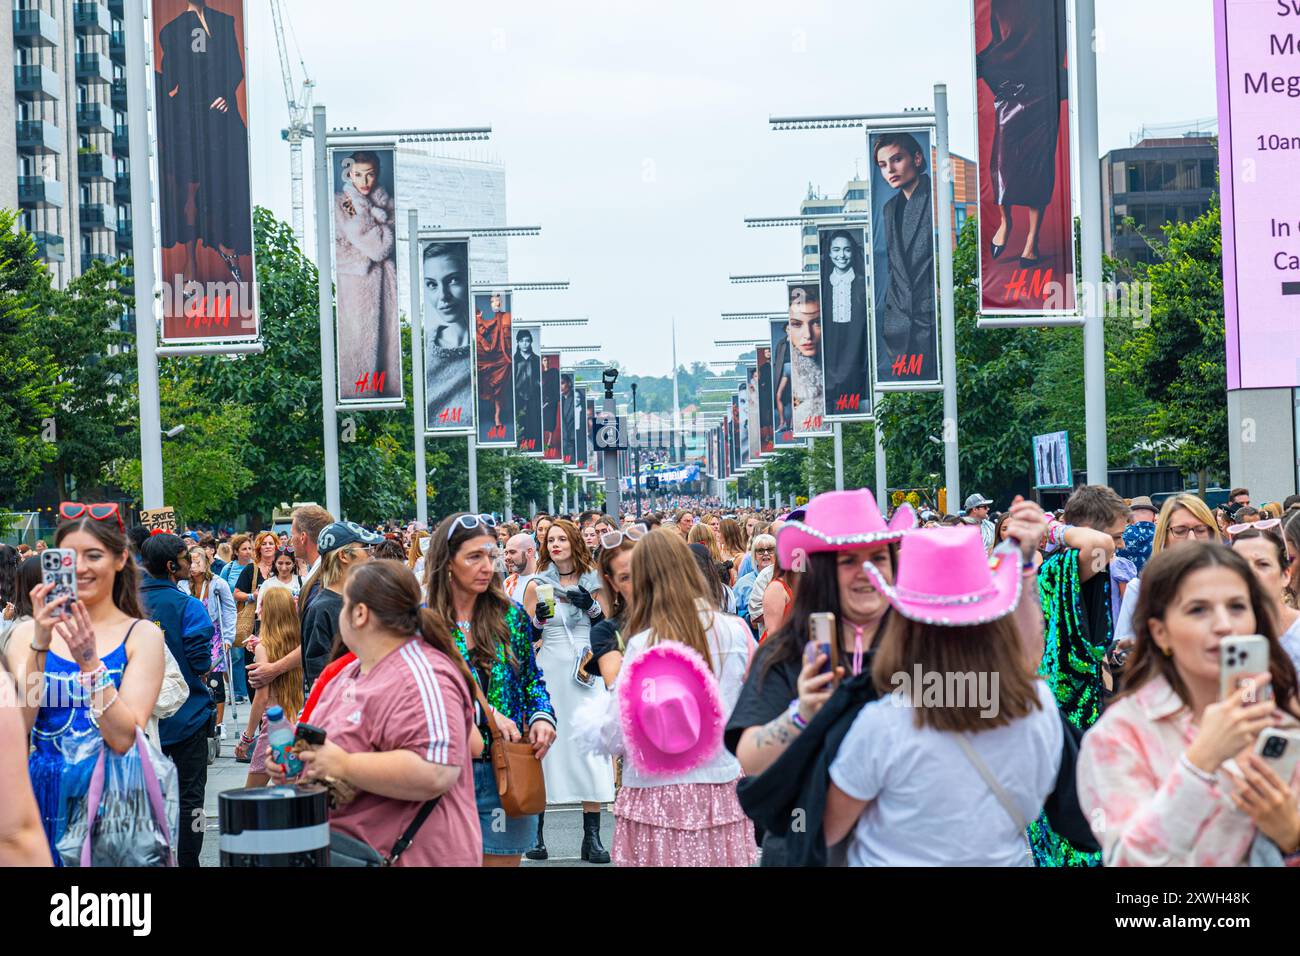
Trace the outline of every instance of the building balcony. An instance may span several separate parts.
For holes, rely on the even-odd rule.
[[[54,100],[62,98],[63,92],[62,78],[49,68],[39,65],[18,65],[14,67],[15,85],[16,98],[32,101],[39,100]]]
[[[97,53],[82,54],[78,53],[76,57],[76,77],[79,82],[95,84],[110,85],[113,80],[113,75],[111,63],[107,57]]]
[[[125,35],[123,31],[119,30],[115,30],[112,34],[109,47],[110,57],[114,63],[121,65],[125,65],[126,58],[125,41]]]
[[[73,20],[76,34],[89,36],[100,35],[112,35],[112,18],[107,7],[92,0],[80,0],[74,4]]]
[[[57,21],[43,10],[15,10],[13,14],[13,31],[15,46],[27,48],[40,47],[56,47],[59,41],[59,31]]]
[[[129,175],[120,175],[117,179],[114,185],[114,203],[122,205],[129,205],[131,202],[131,183]]]
[[[115,79],[111,86],[111,105],[114,110],[125,112],[128,110],[128,101],[127,84],[125,79]]]
[[[108,204],[97,203],[82,204],[79,209],[80,226],[84,230],[90,230],[115,232],[117,227],[116,209]]]
[[[77,120],[78,130],[84,133],[103,132],[110,133],[114,131],[113,119],[108,108],[102,104],[96,103],[87,103],[77,105]]]
[[[55,179],[39,176],[18,176],[18,196],[20,208],[62,208],[65,203],[65,189],[63,183]]]
[[[108,0],[108,8],[111,15],[120,19],[124,18],[125,14],[124,6],[126,0]]]
[[[101,262],[107,265],[113,265],[119,260],[116,254],[104,252],[93,252],[87,253],[83,252],[82,256],[83,264],[83,268],[89,265],[90,262]]]
[[[96,152],[79,153],[77,158],[79,179],[82,182],[115,182],[117,177],[115,167],[111,159],[102,153]]]
[[[126,125],[117,125],[114,127],[113,140],[113,144],[114,154],[118,156],[125,156],[129,155],[129,127]]]
[[[130,220],[119,220],[116,229],[117,243],[120,255],[131,255],[133,247],[133,222]]]
[[[65,257],[63,237],[56,234],[43,232],[37,232],[31,234],[36,246],[38,256],[48,262],[63,262]]]
[[[16,126],[16,145],[20,153],[30,155],[43,155],[58,154],[63,151],[63,134],[52,122],[39,120],[17,121]]]

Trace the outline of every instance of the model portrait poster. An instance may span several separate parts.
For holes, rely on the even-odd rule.
[[[743,454],[741,445],[743,436],[741,422],[740,399],[739,393],[732,395],[730,419],[732,442],[731,471],[733,475],[737,474],[740,470],[743,459]]]
[[[158,207],[161,230],[162,340],[168,342],[190,343],[257,339],[259,328],[254,258],[244,0],[209,0],[197,8],[186,0],[152,0],[154,83],[157,131]],[[147,228],[148,216],[143,213],[138,228]],[[147,159],[139,159],[140,169],[148,169]]]
[[[750,424],[748,402],[748,378],[737,385],[736,403],[738,419],[737,424],[739,437],[738,444],[738,453],[739,463],[742,467],[748,464],[750,456]]]
[[[595,419],[595,411],[596,399],[587,397],[585,404],[585,423],[584,434],[588,443],[587,470],[594,475],[598,475],[602,472],[600,466],[604,459],[603,455],[596,450],[594,440],[590,437],[594,435]]]
[[[583,387],[575,387],[574,422],[575,450],[573,464],[581,471],[587,471],[589,467],[588,435],[587,420],[587,389]]]
[[[975,48],[976,130],[978,144],[980,312],[989,315],[1072,315],[1076,310],[1067,23],[1067,0],[973,0]]]
[[[821,297],[819,282],[795,280],[787,284],[787,321],[785,325],[785,335],[789,345],[790,363],[790,397],[793,437],[824,437],[832,434],[826,415],[826,396],[823,362]]]
[[[574,376],[572,372],[560,371],[560,414],[561,422],[560,429],[563,466],[570,468],[576,466],[575,403],[575,391]]]
[[[1069,489],[1073,487],[1073,478],[1071,469],[1068,432],[1058,432],[1033,437],[1035,464],[1035,487],[1039,489]]]
[[[512,366],[513,344],[511,309],[511,294],[499,292],[473,295],[475,323],[475,371],[477,391],[477,442],[480,447],[516,448],[517,437]]]
[[[525,455],[539,457],[543,455],[543,414],[542,377],[540,351],[541,345],[541,328],[536,326],[514,326],[514,344],[512,367],[518,450]]]
[[[866,230],[862,226],[831,225],[818,228],[822,351],[824,372],[825,416],[828,421],[860,418],[871,414],[870,344],[865,257]]]
[[[339,400],[342,404],[390,400],[399,405],[403,398],[400,325],[397,294],[396,242],[396,207],[393,193],[395,152],[392,148],[350,147],[330,149],[332,185],[333,254],[336,294],[336,346]]]
[[[475,404],[473,400],[473,362],[470,314],[469,240],[441,240],[421,242],[422,326],[426,409],[425,434],[450,435],[473,433],[475,418]]]
[[[792,399],[793,394],[791,350],[786,330],[788,323],[785,319],[770,320],[771,360],[771,412],[773,420],[773,442],[776,449],[799,447],[803,443],[794,437]]]
[[[760,389],[759,385],[760,373],[759,365],[746,366],[747,406],[747,413],[749,417],[750,455],[751,462],[756,464],[762,453],[762,425],[760,407]],[[760,353],[765,350],[761,348],[756,351]]]
[[[562,442],[561,409],[563,404],[561,389],[561,352],[543,352],[542,356],[543,424],[543,458],[548,461],[563,462]]]
[[[941,384],[935,262],[934,183],[930,166],[932,134],[926,129],[872,131],[868,137],[868,154],[871,165],[870,187],[872,251],[873,336],[876,388],[885,391]]]
[[[756,351],[757,363],[757,379],[758,397],[757,401],[760,430],[760,455],[771,455],[775,450],[773,420],[773,402],[772,391],[773,387],[771,358],[772,348],[768,346],[759,346]]]

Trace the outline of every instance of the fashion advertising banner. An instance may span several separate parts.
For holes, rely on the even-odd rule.
[[[330,150],[333,196],[332,204],[334,269],[336,293],[336,348],[340,404],[391,400],[399,404],[403,397],[400,326],[397,295],[397,285],[394,180],[394,149],[378,147],[350,147]]]
[[[1067,0],[974,0],[976,120],[980,201],[979,228],[981,312],[985,314],[1059,316],[1076,314],[1070,127],[1067,16]]]
[[[473,295],[475,322],[475,368],[477,400],[477,442],[480,447],[515,448],[517,441],[517,429],[512,368],[513,343],[510,293],[493,292]]]
[[[873,346],[875,357],[875,387],[881,390],[900,390],[941,384],[935,260],[934,185],[930,167],[932,132],[923,130],[881,130],[868,134],[868,155],[871,160],[870,192],[872,249]]]
[[[1300,302],[1300,203],[1295,186],[1300,177],[1300,80],[1296,79],[1296,58],[1300,51],[1300,4],[1214,0],[1215,15],[1226,341],[1228,389],[1300,388],[1300,335],[1295,321]]]
[[[748,417],[749,439],[749,458],[755,465],[762,454],[762,429],[760,409],[759,369],[757,365],[746,366],[746,409]]]
[[[731,428],[732,443],[731,466],[730,471],[733,476],[740,471],[743,459],[742,454],[742,446],[743,436],[742,432],[740,402],[739,394],[732,395],[730,417],[729,421]]]
[[[541,356],[542,361],[543,419],[543,458],[548,461],[563,462],[561,415],[562,403],[562,392],[561,353],[555,352],[550,353],[544,352]]]
[[[255,340],[260,333],[255,275],[250,168],[244,0],[210,0],[197,11],[187,0],[152,0],[158,169],[158,205],[161,230],[162,340],[173,343]]]
[[[739,436],[738,445],[738,456],[741,467],[747,466],[750,456],[750,425],[748,403],[748,379],[738,384],[736,398],[738,413],[737,427]]]
[[[788,285],[788,319],[785,325],[785,336],[789,345],[792,434],[797,438],[830,436],[832,432],[826,419],[826,394],[823,362],[822,319],[820,285],[816,282],[791,281]]]
[[[860,419],[871,413],[870,348],[871,331],[868,312],[865,255],[866,230],[860,226],[831,225],[819,228],[821,326],[826,420]]]
[[[575,391],[574,376],[572,372],[562,371],[560,375],[560,414],[561,422],[560,429],[563,466],[573,469],[577,466],[575,423]]]
[[[770,321],[771,353],[772,359],[770,376],[772,381],[771,404],[773,420],[773,441],[776,449],[798,447],[803,443],[794,437],[792,399],[793,395],[792,378],[793,370],[789,340],[787,333],[787,320]]]
[[[473,359],[470,316],[469,240],[443,240],[421,242],[421,261],[423,296],[422,337],[423,341],[426,408],[426,433],[432,435],[466,435],[474,433],[475,405],[473,398]]]
[[[541,343],[541,328],[536,326],[515,326],[513,330],[514,342],[512,366],[517,439],[517,449],[525,455],[539,457],[543,455],[543,416],[542,377],[540,353]]]
[[[599,474],[599,463],[603,460],[603,456],[596,451],[594,443],[591,439],[595,425],[595,410],[596,400],[588,397],[585,402],[585,425],[583,432],[589,447],[586,459],[586,465],[588,472],[594,475]]]
[[[1073,487],[1073,478],[1071,469],[1068,432],[1058,432],[1033,437],[1035,464],[1035,487],[1039,489],[1068,489]]]
[[[588,472],[590,466],[588,446],[588,438],[589,434],[587,412],[587,388],[578,386],[575,390],[576,396],[574,414],[575,455],[573,464],[581,471]]]
[[[775,452],[773,412],[772,348],[768,346],[761,346],[756,349],[757,364],[757,405],[759,417],[759,431],[760,437],[759,454],[766,456]]]

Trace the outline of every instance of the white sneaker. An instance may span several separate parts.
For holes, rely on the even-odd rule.
[[[219,739],[223,741],[227,739],[227,729],[223,722],[222,724],[218,725],[218,735]]]

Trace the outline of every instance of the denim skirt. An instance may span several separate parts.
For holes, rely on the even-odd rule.
[[[483,851],[485,855],[519,855],[536,845],[538,818],[537,814],[521,817],[508,817],[501,806],[494,771],[490,760],[472,760],[476,801],[483,838]]]

